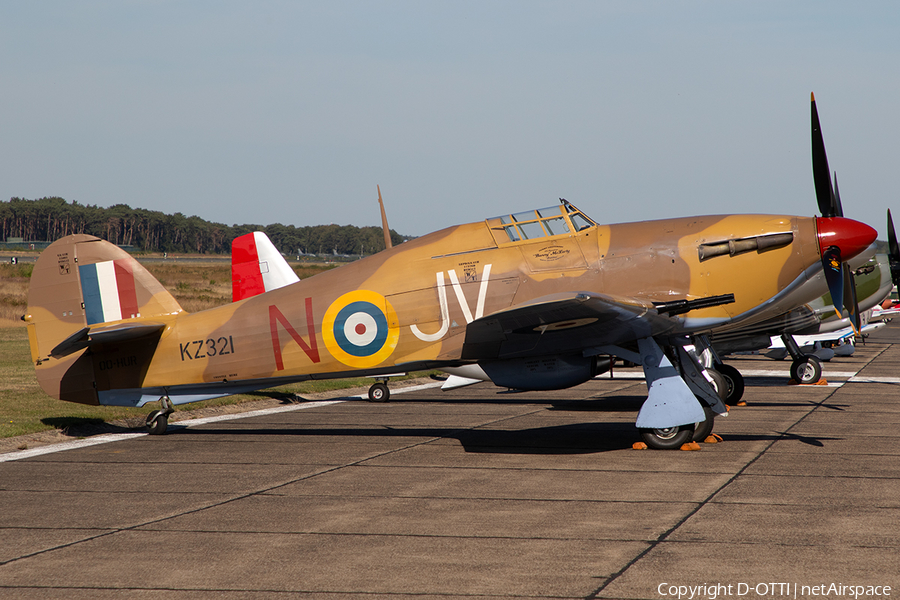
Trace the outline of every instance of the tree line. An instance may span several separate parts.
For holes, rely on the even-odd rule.
[[[48,197],[32,200],[13,197],[8,202],[0,200],[0,240],[7,241],[11,238],[22,238],[27,242],[51,242],[70,234],[82,233],[96,236],[118,245],[131,246],[136,251],[211,254],[230,254],[232,239],[252,231],[264,231],[283,254],[368,255],[384,249],[384,239],[381,227],[360,227],[334,224],[296,227],[292,225],[272,224],[265,226],[252,224],[228,225],[208,221],[196,216],[187,217],[181,213],[170,214],[118,204],[107,208],[70,202],[58,197]],[[410,238],[390,230],[392,244],[396,245]]]

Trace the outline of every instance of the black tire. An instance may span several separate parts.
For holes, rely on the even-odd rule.
[[[368,395],[369,401],[381,403],[389,401],[390,395],[390,390],[386,384],[379,382],[374,384],[369,388]]]
[[[700,442],[705,441],[708,436],[713,432],[715,415],[712,409],[704,404],[703,407],[706,418],[704,421],[694,424],[694,432],[692,438],[693,441]]]
[[[692,441],[694,430],[693,424],[661,429],[640,429],[641,437],[648,447],[661,450],[678,449],[683,445]]]
[[[745,384],[744,379],[740,372],[735,367],[721,363],[714,366],[715,370],[724,377],[726,385],[726,394],[722,399],[725,404],[731,406],[735,406],[741,399],[745,390]]]
[[[155,411],[149,414],[146,422],[149,435],[161,435],[165,434],[167,427],[168,415],[162,411]]]
[[[820,361],[815,356],[809,355],[806,355],[794,361],[791,366],[790,373],[793,380],[801,384],[815,384],[821,379],[822,369]]]

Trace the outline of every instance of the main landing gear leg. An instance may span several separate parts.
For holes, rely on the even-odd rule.
[[[166,432],[168,420],[168,416],[174,412],[174,406],[168,396],[162,396],[160,399],[161,409],[153,412],[148,415],[146,422],[149,435],[161,435]]]
[[[798,345],[791,334],[784,333],[781,337],[785,345],[793,360],[790,371],[792,379],[801,384],[815,384],[821,379],[822,369],[821,363],[817,357],[802,353]]]
[[[724,403],[730,392],[728,381],[725,375],[713,368],[706,368],[702,362],[698,360],[697,351],[698,347],[705,349],[703,353],[718,362],[718,356],[706,339],[701,338],[690,344],[676,344],[674,350],[680,375],[700,403],[704,411],[705,419],[694,424],[693,441],[705,441],[712,433],[714,425],[714,419],[717,414],[727,415],[727,408]]]
[[[738,406],[745,390],[744,378],[736,368],[723,362],[706,336],[699,336],[693,340],[695,348],[700,351],[695,353],[701,366],[715,371],[724,378],[725,388],[723,393],[717,389],[722,400],[727,406]]]

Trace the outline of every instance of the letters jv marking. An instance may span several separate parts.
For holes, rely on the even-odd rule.
[[[464,294],[455,270],[450,269],[447,273],[467,324],[483,316],[484,309],[491,268],[491,264],[486,264],[483,271],[476,303],[474,318]],[[439,340],[448,332],[450,323],[446,287],[444,283],[444,272],[437,272],[436,277],[436,286],[439,298],[441,314],[441,327],[437,332],[430,334],[424,333],[415,325],[410,326],[412,332],[419,339],[426,342],[433,342]],[[466,273],[467,280],[471,274]]]

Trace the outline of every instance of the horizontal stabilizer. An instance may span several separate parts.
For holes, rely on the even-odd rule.
[[[50,356],[54,358],[61,358],[88,347],[95,345],[110,343],[119,343],[148,336],[162,331],[166,325],[158,322],[142,322],[140,323],[126,323],[92,328],[86,327],[71,335],[51,350]]]

